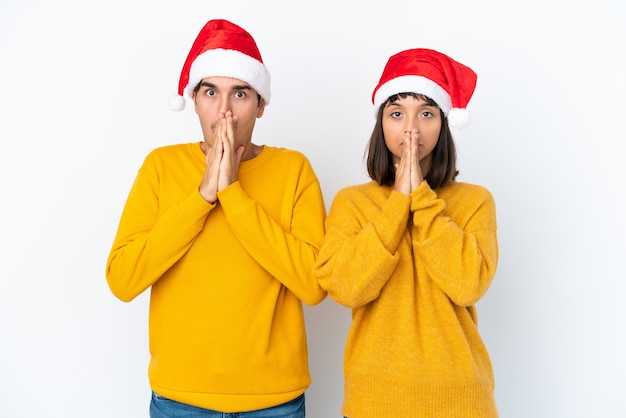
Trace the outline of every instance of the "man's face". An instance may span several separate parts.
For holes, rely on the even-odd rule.
[[[203,79],[198,90],[194,93],[193,98],[195,105],[195,110],[200,120],[205,142],[211,145],[214,143],[214,125],[219,114],[231,111],[235,128],[234,135],[236,142],[236,146],[247,145],[251,142],[252,134],[256,120],[263,115],[265,104],[263,99],[259,102],[256,91],[248,84],[240,80],[226,77],[209,77]]]

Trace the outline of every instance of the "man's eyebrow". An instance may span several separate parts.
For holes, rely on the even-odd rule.
[[[252,88],[248,85],[236,85],[232,87],[232,90],[252,90]],[[216,88],[216,84],[215,86],[214,84],[209,82],[204,81],[200,83],[200,87],[201,86],[209,88]]]

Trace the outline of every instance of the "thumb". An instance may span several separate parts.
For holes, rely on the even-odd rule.
[[[242,145],[238,147],[236,151],[236,161],[238,165],[240,163],[245,149],[243,145]]]

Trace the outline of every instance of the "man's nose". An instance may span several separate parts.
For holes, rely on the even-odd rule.
[[[230,97],[221,97],[219,101],[218,110],[219,112],[224,113],[230,110],[232,110],[231,107]]]

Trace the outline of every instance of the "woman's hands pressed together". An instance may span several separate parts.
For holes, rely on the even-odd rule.
[[[395,177],[394,190],[409,196],[412,191],[416,189],[423,180],[423,177],[420,165],[419,144],[419,135],[417,130],[415,129],[406,132],[402,146],[402,154],[399,163],[395,163]]]

